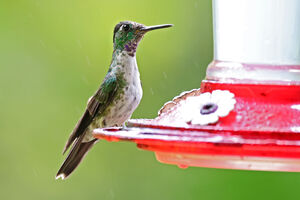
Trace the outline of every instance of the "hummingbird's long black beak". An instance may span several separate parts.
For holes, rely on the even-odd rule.
[[[157,25],[144,27],[141,29],[139,30],[147,32],[150,31],[158,29],[166,28],[171,27],[174,25],[172,24],[165,24],[161,25]]]

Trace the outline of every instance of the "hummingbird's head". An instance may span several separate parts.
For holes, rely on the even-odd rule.
[[[114,34],[113,38],[114,46],[114,51],[118,49],[122,51],[124,50],[128,52],[129,55],[134,56],[137,47],[139,43],[145,34],[146,33],[152,30],[156,30],[158,29],[165,28],[173,26],[174,25],[169,24],[152,26],[145,26],[145,25],[134,22],[128,21],[124,21],[117,24],[114,29]]]

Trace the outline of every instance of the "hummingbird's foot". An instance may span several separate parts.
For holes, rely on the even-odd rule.
[[[122,126],[122,129],[126,129],[127,128],[126,123],[125,121]]]

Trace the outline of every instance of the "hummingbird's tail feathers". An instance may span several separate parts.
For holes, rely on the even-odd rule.
[[[72,148],[69,153],[56,175],[56,179],[62,178],[63,179],[67,178],[76,168],[80,163],[87,153],[95,143],[96,143],[97,139],[87,142],[82,142],[82,138],[84,137],[81,137],[76,140],[75,141]]]

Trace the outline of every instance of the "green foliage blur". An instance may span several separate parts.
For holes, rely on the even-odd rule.
[[[65,181],[53,179],[64,158],[61,153],[66,140],[84,110],[87,100],[99,86],[109,66],[112,53],[112,38],[114,25],[123,20],[132,20],[148,25],[171,23],[176,25],[172,28],[152,32],[146,35],[137,50],[137,58],[143,84],[144,95],[141,103],[132,118],[154,118],[164,103],[184,91],[199,87],[207,66],[213,57],[212,22],[211,0],[163,0],[153,0],[149,1],[135,0],[120,1],[87,0],[0,0],[0,131],[1,135],[0,146],[0,199],[99,199],[142,200],[220,199],[224,200],[283,199],[297,199],[300,182],[300,174],[294,173],[259,172],[200,168],[191,167],[184,170],[175,166],[162,164],[156,161],[153,152],[138,150],[133,143],[113,143],[102,141],[97,144],[72,176]]]

